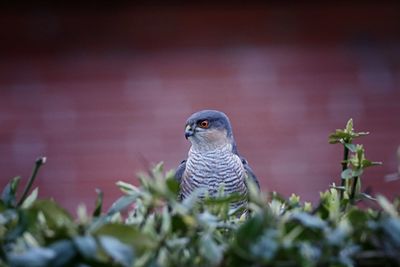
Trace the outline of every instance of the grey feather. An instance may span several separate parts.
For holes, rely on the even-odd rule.
[[[179,184],[181,184],[182,178],[183,175],[186,168],[186,160],[183,160],[179,165],[176,170],[174,175],[176,180]]]
[[[260,190],[260,187],[258,179],[249,165],[246,159],[241,157],[242,163],[247,175],[256,185],[259,190]]]

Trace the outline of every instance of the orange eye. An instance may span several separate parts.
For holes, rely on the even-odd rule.
[[[209,127],[209,121],[208,120],[204,120],[198,123],[199,127],[204,128],[205,128],[205,129]]]

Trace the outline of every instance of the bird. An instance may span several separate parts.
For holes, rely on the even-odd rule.
[[[223,187],[223,193],[227,195],[237,194],[244,197],[238,201],[230,203],[230,210],[234,210],[243,207],[247,204],[248,190],[248,186],[247,179],[253,182],[260,191],[259,181],[245,158],[241,157],[238,152],[237,146],[234,138],[230,121],[226,114],[217,110],[202,110],[192,114],[186,121],[184,134],[186,139],[190,141],[191,145],[188,154],[187,159],[181,162],[175,172],[175,177],[180,186],[179,199],[184,200],[198,188],[202,189],[208,197],[217,197]],[[203,194],[200,198],[205,198]]]

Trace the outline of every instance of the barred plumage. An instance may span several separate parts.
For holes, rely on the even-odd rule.
[[[180,199],[186,199],[195,189],[204,189],[204,193],[201,197],[205,194],[211,197],[217,196],[222,188],[224,194],[229,195],[236,193],[243,197],[239,200],[231,203],[230,207],[234,209],[246,204],[247,200],[247,196],[246,175],[258,185],[257,179],[245,160],[238,155],[229,120],[225,114],[219,111],[205,110],[193,114],[187,121],[185,135],[190,141],[192,145],[189,151],[187,160],[182,162],[178,168],[175,175],[180,184]]]
[[[224,194],[238,193],[242,195],[247,195],[247,188],[245,184],[245,171],[242,163],[240,159],[237,155],[232,153],[230,146],[227,146],[202,153],[192,148],[190,150],[186,164],[186,168],[181,181],[181,197],[184,198],[188,197],[196,188],[204,188],[209,196],[214,197],[218,194],[222,186]]]

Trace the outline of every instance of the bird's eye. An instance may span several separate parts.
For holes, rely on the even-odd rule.
[[[209,127],[209,121],[208,120],[204,120],[202,121],[201,121],[198,123],[199,127],[204,128],[205,129]]]

